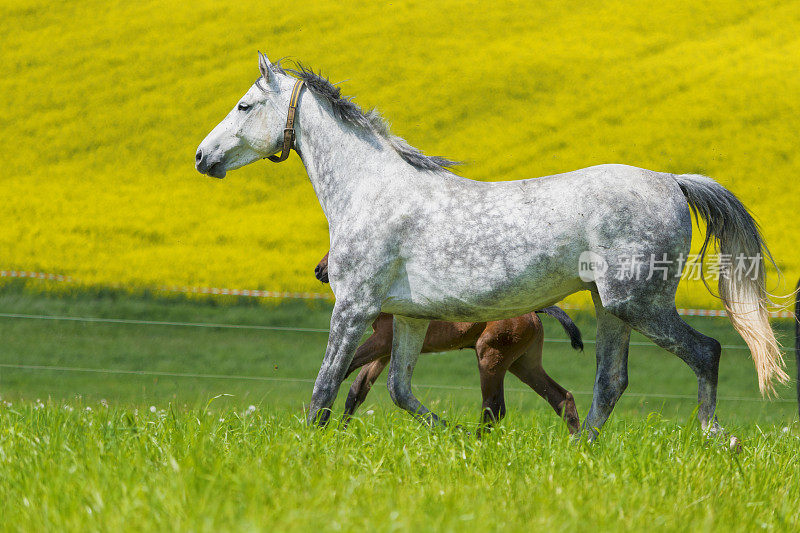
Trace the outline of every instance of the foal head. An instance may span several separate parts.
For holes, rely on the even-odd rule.
[[[328,254],[327,252],[315,268],[315,277],[323,283],[329,283],[328,266]]]
[[[283,130],[288,111],[291,92],[295,80],[286,74],[279,66],[271,64],[264,54],[259,53],[259,68],[261,75],[223,120],[212,130],[200,144],[196,153],[195,165],[199,172],[217,178],[224,178],[227,171],[236,169],[271,155],[280,150],[283,140]]]

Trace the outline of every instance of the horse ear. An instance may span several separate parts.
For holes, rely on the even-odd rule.
[[[261,74],[265,81],[269,82],[271,73],[271,64],[266,55],[262,54],[259,50],[258,54],[259,58],[259,69]]]

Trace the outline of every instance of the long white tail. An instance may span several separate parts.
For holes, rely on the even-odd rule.
[[[758,225],[745,207],[734,194],[709,177],[690,175],[674,175],[696,217],[703,219],[707,225],[706,237],[701,250],[701,260],[706,254],[709,242],[713,238],[721,254],[730,254],[735,264],[737,257],[741,255],[756,262],[754,272],[733,271],[719,277],[719,293],[734,327],[749,347],[757,370],[760,392],[765,396],[774,392],[774,381],[785,382],[789,380],[780,348],[769,322],[769,298],[766,290],[764,258],[773,260],[761,236]]]

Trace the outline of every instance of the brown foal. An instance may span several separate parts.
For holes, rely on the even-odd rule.
[[[546,400],[567,423],[570,433],[579,431],[579,419],[573,395],[552,379],[544,370],[542,364],[543,330],[539,317],[533,312],[511,319],[478,323],[431,321],[423,344],[422,353],[439,352],[467,348],[475,349],[479,365],[481,389],[483,398],[483,422],[490,425],[504,417],[506,411],[503,386],[506,372],[511,372]],[[393,332],[393,316],[382,312],[373,323],[373,334],[357,349],[347,375],[363,366],[351,387],[345,404],[345,421],[349,420],[365,399],[374,383],[390,361]],[[566,330],[575,349],[583,349],[580,331],[565,312],[555,305],[539,311],[555,317]],[[316,277],[324,283],[328,282],[327,253],[314,270]]]

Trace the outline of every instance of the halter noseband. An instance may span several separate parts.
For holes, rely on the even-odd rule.
[[[280,155],[271,155],[267,158],[273,162],[278,163],[287,159],[295,141],[295,136],[294,123],[297,110],[300,92],[304,84],[304,80],[297,80],[294,85],[289,104],[287,119],[284,130],[283,145]]]

